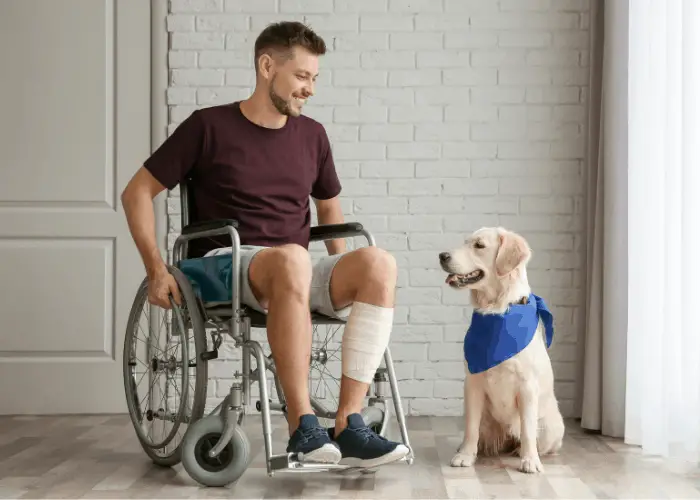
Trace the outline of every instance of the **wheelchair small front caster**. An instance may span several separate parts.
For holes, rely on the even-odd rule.
[[[360,413],[363,418],[365,424],[378,435],[384,435],[385,430],[383,424],[385,418],[384,414],[384,410],[372,405],[363,408]]]
[[[224,432],[224,419],[217,415],[212,415],[198,421],[191,425],[188,429],[182,444],[182,463],[185,470],[194,480],[205,486],[214,487],[222,487],[235,482],[241,477],[248,467],[251,457],[250,443],[243,429],[238,425],[234,425],[234,431],[230,440],[216,457],[211,457],[209,453],[217,443]]]

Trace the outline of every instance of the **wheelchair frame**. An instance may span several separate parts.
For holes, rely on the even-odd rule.
[[[345,465],[303,463],[292,453],[273,454],[271,437],[272,431],[270,416],[271,410],[281,411],[286,415],[286,404],[277,375],[272,356],[266,357],[262,345],[251,338],[251,328],[265,328],[266,316],[242,305],[240,288],[241,272],[240,252],[241,248],[237,221],[228,219],[199,222],[190,222],[192,198],[186,182],[180,184],[181,214],[181,233],[175,241],[172,253],[168,258],[168,264],[175,269],[188,254],[188,242],[201,238],[229,235],[231,241],[232,253],[231,303],[210,305],[198,300],[197,314],[201,314],[203,322],[212,322],[231,337],[236,348],[242,348],[242,373],[234,372],[235,379],[226,397],[212,412],[190,422],[183,444],[196,421],[214,418],[223,418],[223,430],[217,442],[208,453],[211,458],[217,457],[233,438],[244,418],[245,408],[251,406],[251,385],[258,381],[260,400],[256,404],[256,409],[261,413],[267,472],[270,477],[278,471],[323,471],[356,469]],[[403,443],[409,450],[409,455],[402,460],[411,465],[415,459],[410,444],[391,354],[388,346],[383,357],[385,368],[379,367],[374,378],[375,397],[371,396],[372,384],[368,391],[369,405],[362,410],[367,425],[372,425],[381,436],[386,432],[389,416],[389,407],[387,403],[386,386],[388,381]],[[375,245],[374,237],[360,223],[352,223],[312,226],[310,238],[311,242],[359,236],[364,236],[371,247]],[[335,410],[329,410],[311,395],[311,404],[316,415],[322,418],[335,419]],[[336,324],[343,325],[345,321],[320,315],[312,314],[312,325]],[[274,404],[268,395],[266,370],[272,373],[279,402]],[[207,361],[217,358],[221,340],[220,335],[212,350],[201,354],[202,360]],[[382,403],[384,408],[379,418],[376,403]],[[257,367],[251,370],[251,359],[254,355]],[[191,389],[183,385],[183,398]],[[186,470],[189,457],[182,456]],[[247,462],[237,478],[248,468]],[[186,346],[182,348],[186,352],[190,349]]]

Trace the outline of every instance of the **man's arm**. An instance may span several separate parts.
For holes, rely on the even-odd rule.
[[[122,193],[121,198],[130,232],[144,264],[149,282],[149,302],[160,306],[169,309],[168,294],[172,294],[176,303],[181,305],[181,299],[177,285],[170,274],[157,246],[155,230],[155,215],[153,205],[153,199],[166,188],[145,168],[141,167],[131,179]]]
[[[201,109],[190,114],[164,141],[150,156],[132,178],[122,193],[121,198],[131,235],[140,254],[149,280],[149,301],[166,308],[170,307],[168,294],[172,294],[176,303],[180,304],[178,287],[174,279],[170,274],[158,248],[155,231],[155,215],[153,205],[154,198],[165,189],[172,189],[185,179],[191,171],[197,167],[202,157],[206,152],[206,128]]]
[[[340,224],[344,222],[344,218],[339,197],[338,196],[326,200],[314,199],[317,210],[318,221],[319,225],[332,224]],[[329,255],[344,253],[346,250],[346,242],[344,238],[327,240],[326,239],[325,244]]]
[[[155,227],[155,217],[153,205],[153,199],[165,189],[150,173],[147,169],[141,167],[132,178],[122,193],[121,198],[130,231],[144,264],[149,279],[158,271],[164,270],[166,266],[161,255],[156,242]]]

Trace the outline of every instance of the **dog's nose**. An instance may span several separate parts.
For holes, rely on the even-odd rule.
[[[446,252],[443,252],[439,254],[439,256],[440,262],[445,263],[447,263],[451,258],[450,253]]]

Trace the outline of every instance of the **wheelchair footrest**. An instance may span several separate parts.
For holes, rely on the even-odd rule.
[[[296,454],[289,453],[287,454],[273,455],[270,459],[270,474],[277,472],[335,472],[341,474],[357,473],[364,474],[370,474],[376,472],[380,466],[370,467],[361,467],[339,464],[307,463],[302,463],[297,459]],[[397,462],[413,462],[405,458]]]
[[[307,472],[340,471],[350,468],[349,466],[336,464],[310,463],[303,463],[298,460],[296,454],[290,453],[285,454],[273,455],[270,459],[270,469],[274,472],[281,471],[279,472],[290,471]]]

